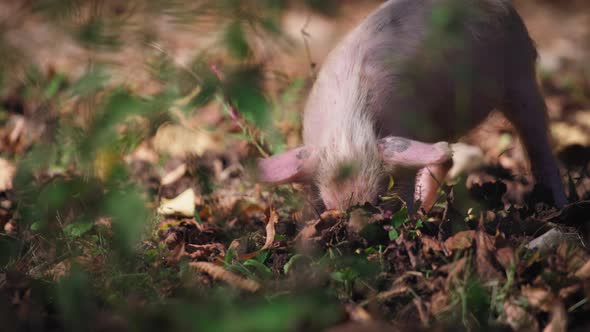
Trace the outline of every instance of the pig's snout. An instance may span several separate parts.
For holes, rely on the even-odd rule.
[[[358,177],[352,177],[344,183],[337,184],[329,184],[320,188],[320,196],[326,208],[330,210],[344,210],[351,206],[361,205],[368,203],[375,205],[378,203],[378,197],[381,190],[378,182],[373,179],[366,180]]]

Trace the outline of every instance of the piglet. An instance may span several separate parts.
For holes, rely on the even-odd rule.
[[[276,184],[297,181],[313,181],[326,208],[341,209],[367,202],[375,204],[386,189],[391,175],[395,181],[394,190],[411,208],[418,199],[426,210],[434,203],[437,188],[452,165],[452,153],[447,142],[456,140],[478,124],[494,109],[500,110],[516,127],[526,148],[536,182],[550,189],[557,207],[567,203],[558,168],[552,154],[547,133],[546,106],[536,80],[535,67],[537,53],[522,19],[508,0],[389,0],[381,5],[343,39],[326,59],[311,90],[304,112],[303,135],[304,145],[258,162],[260,180]]]

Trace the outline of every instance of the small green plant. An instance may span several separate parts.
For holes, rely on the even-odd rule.
[[[410,220],[407,207],[405,205],[391,217],[391,228],[388,233],[390,241],[395,241],[399,237],[400,233],[400,228],[406,223]]]
[[[360,277],[360,273],[349,267],[345,267],[330,274],[331,278],[335,281],[343,284],[344,292],[350,296],[352,291],[353,283]]]

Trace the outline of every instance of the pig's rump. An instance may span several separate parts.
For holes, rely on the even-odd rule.
[[[535,51],[520,19],[511,7],[498,0],[465,1],[457,0],[399,0],[385,3],[350,34],[328,57],[311,94],[305,111],[304,140],[307,144],[322,144],[326,136],[335,135],[325,124],[343,125],[334,118],[355,118],[346,112],[364,113],[373,124],[373,130],[378,138],[393,135],[431,142],[457,138],[478,123],[495,107],[502,103],[505,83],[511,62],[534,62]],[[519,43],[519,49],[513,52],[505,46]],[[509,57],[529,58],[518,61]]]

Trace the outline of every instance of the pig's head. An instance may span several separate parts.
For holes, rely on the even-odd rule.
[[[368,202],[373,204],[377,203],[378,198],[385,190],[390,175],[408,175],[415,177],[415,171],[428,165],[444,163],[451,158],[450,146],[445,142],[431,144],[403,138],[390,136],[376,140],[358,144],[332,144],[322,148],[311,146],[302,146],[259,161],[258,168],[260,180],[267,183],[281,184],[291,182],[302,182],[313,181],[319,190],[319,194],[327,209],[344,209],[351,206]],[[410,181],[411,187],[411,196],[413,196],[414,177]],[[395,188],[409,190],[396,184]]]

